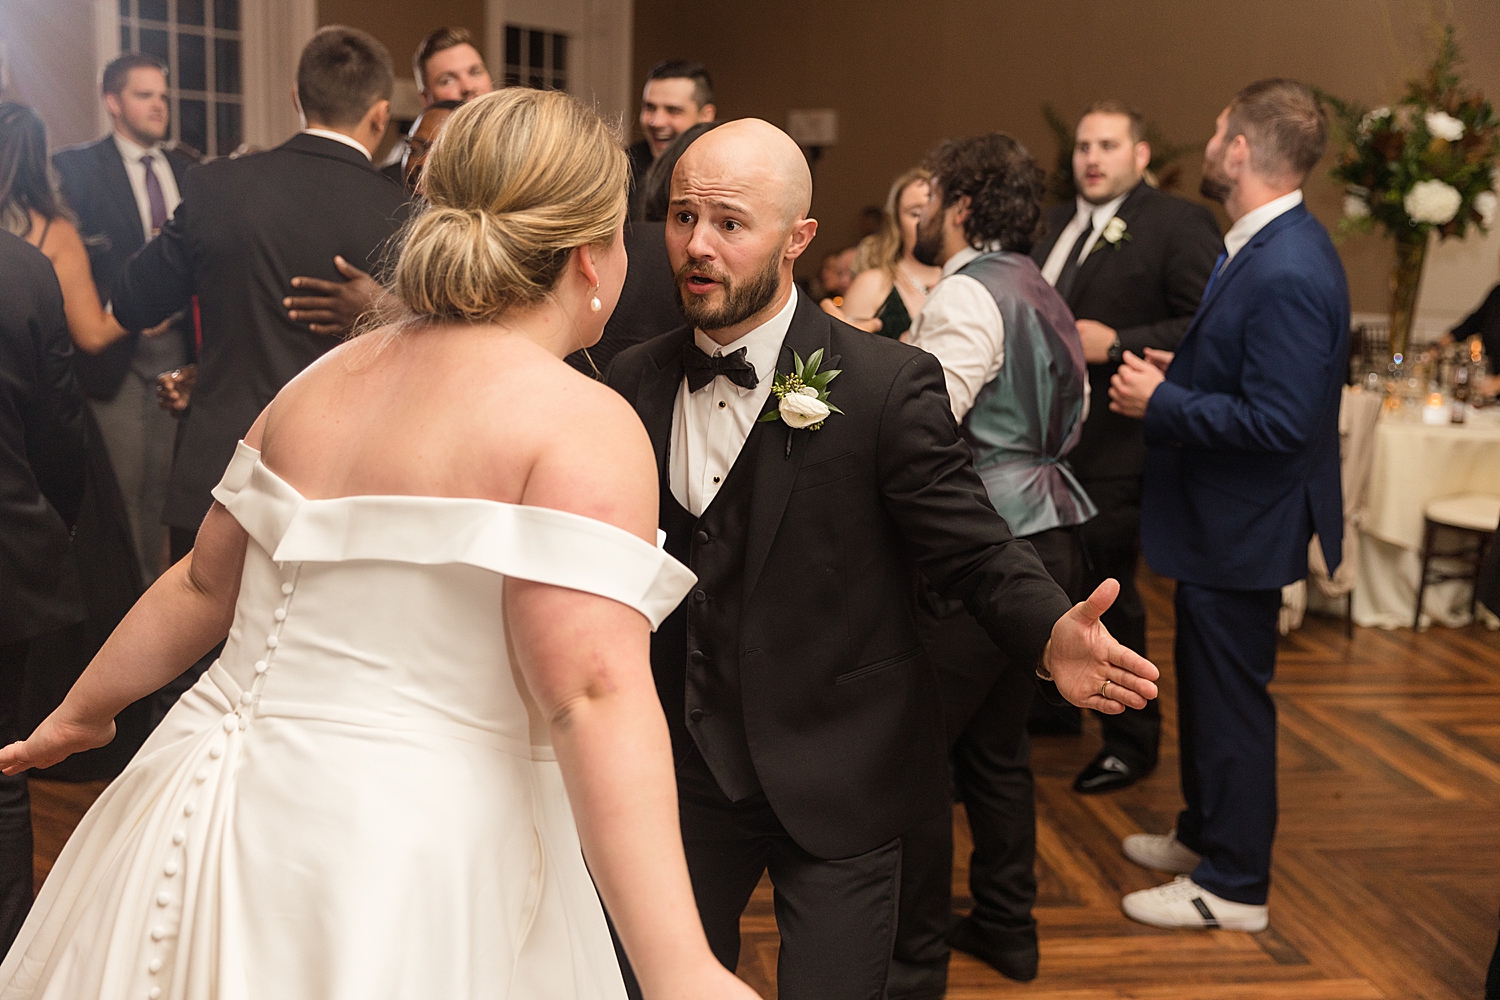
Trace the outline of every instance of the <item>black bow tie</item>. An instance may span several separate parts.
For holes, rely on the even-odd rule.
[[[759,380],[754,368],[746,359],[747,348],[741,348],[728,355],[709,355],[695,344],[689,342],[683,349],[683,362],[690,392],[696,392],[708,385],[717,377],[721,375],[733,383],[745,389],[754,389]]]

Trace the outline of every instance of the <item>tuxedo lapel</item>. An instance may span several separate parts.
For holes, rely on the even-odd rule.
[[[1094,276],[1114,254],[1131,252],[1127,241],[1112,245],[1103,239],[1102,233],[1095,236],[1095,246],[1078,269],[1071,286],[1067,304],[1076,312],[1076,304],[1081,298]],[[1141,189],[1146,186],[1143,180],[1126,197],[1115,214],[1126,226],[1126,232],[1130,233],[1130,226],[1137,220],[1140,206],[1143,200]]]
[[[787,447],[788,426],[779,420],[755,425],[745,448],[754,446],[755,474],[752,484],[751,514],[746,543],[744,594],[751,595],[768,556],[794,484],[814,432],[805,430],[790,431],[790,451]],[[828,369],[836,359],[828,358],[830,322],[809,297],[799,293],[798,305],[779,356],[775,373],[782,375],[792,373],[794,351],[805,363],[813,353],[822,348],[825,359],[819,368]],[[776,399],[773,393],[768,402],[768,410],[774,408]]]
[[[121,248],[127,256],[145,243],[149,235],[144,231],[134,194],[123,159],[112,136],[106,136],[98,145],[101,171],[108,194],[106,202],[115,214],[119,231],[132,233],[136,237],[130,246]]]
[[[675,402],[683,377],[682,353],[684,344],[692,337],[692,327],[686,327],[676,336],[667,338],[662,347],[651,356],[652,367],[647,369],[639,384],[635,401],[635,408],[650,437],[659,470],[665,475]]]

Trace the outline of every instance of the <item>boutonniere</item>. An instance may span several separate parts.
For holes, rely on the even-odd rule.
[[[794,367],[792,373],[779,375],[773,380],[772,391],[778,402],[776,408],[768,411],[760,418],[760,422],[773,422],[779,419],[788,426],[788,452],[790,451],[791,431],[798,429],[819,430],[830,415],[843,412],[830,401],[827,385],[842,372],[839,368],[819,372],[824,353],[821,348],[811,355],[805,364],[794,351]]]
[[[1100,238],[1101,243],[1108,243],[1118,250],[1123,242],[1131,240],[1131,236],[1127,231],[1127,223],[1117,216],[1113,216],[1104,228]]]

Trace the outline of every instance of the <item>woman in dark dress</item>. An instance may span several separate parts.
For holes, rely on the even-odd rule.
[[[898,177],[891,187],[884,209],[881,230],[861,242],[855,264],[856,277],[844,296],[841,318],[868,330],[871,318],[880,320],[879,334],[895,339],[899,338],[909,329],[929,290],[941,276],[941,268],[918,263],[912,255],[917,220],[928,197],[929,174],[924,169],[915,168]]]

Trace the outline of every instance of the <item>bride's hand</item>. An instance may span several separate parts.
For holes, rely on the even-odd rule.
[[[1148,700],[1157,696],[1155,681],[1159,675],[1157,668],[1146,659],[1115,640],[1099,619],[1119,594],[1119,582],[1108,578],[1086,600],[1076,605],[1056,623],[1044,655],[1044,664],[1062,695],[1072,704],[1110,714],[1118,714],[1128,708],[1143,708]]]
[[[115,737],[115,724],[112,719],[99,724],[88,724],[66,719],[61,708],[49,715],[27,740],[15,742],[0,749],[0,774],[13,775],[28,769],[49,767],[76,753],[106,745]]]
[[[684,970],[682,975],[673,977],[674,982],[661,988],[655,992],[645,992],[646,1000],[760,1000],[759,994],[746,983],[724,967],[716,959],[712,959],[696,970]]]

